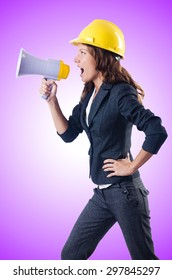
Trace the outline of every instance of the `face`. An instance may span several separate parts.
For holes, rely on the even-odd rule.
[[[95,86],[102,82],[102,76],[100,72],[96,70],[96,64],[95,60],[91,54],[89,53],[88,48],[86,45],[80,44],[78,46],[78,52],[74,60],[74,61],[80,69],[81,71],[80,77],[84,83],[91,81],[95,84]]]

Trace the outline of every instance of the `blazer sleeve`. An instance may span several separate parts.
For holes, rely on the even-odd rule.
[[[79,103],[79,104],[75,106],[72,112],[72,114],[69,118],[68,123],[68,127],[66,131],[62,134],[57,133],[62,139],[63,141],[67,143],[71,142],[76,139],[79,134],[83,132],[83,129],[80,121],[81,109],[81,103]]]
[[[129,121],[136,125],[138,130],[143,131],[145,134],[145,139],[142,146],[143,149],[153,154],[157,154],[160,148],[166,139],[167,137],[167,133],[165,129],[162,125],[162,121],[161,121],[160,117],[154,115],[149,109],[145,109],[143,105],[139,102],[137,98],[137,94],[136,90],[132,87],[128,85],[127,84],[124,88],[119,91],[118,96],[118,104],[119,110],[122,116]]]

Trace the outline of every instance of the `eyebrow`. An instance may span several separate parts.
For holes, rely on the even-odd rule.
[[[87,49],[81,48],[80,47],[79,51],[89,51]]]

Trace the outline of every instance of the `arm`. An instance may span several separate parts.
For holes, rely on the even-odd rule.
[[[63,114],[59,105],[58,100],[56,96],[57,90],[57,85],[54,81],[50,80],[46,81],[48,80],[43,79],[42,82],[40,90],[40,94],[41,94],[48,104],[53,120],[56,130],[57,134],[61,137],[64,142],[71,142],[80,134],[78,133],[82,133],[83,129],[81,125],[80,120],[81,104],[78,105],[73,109],[72,116],[69,117],[68,121]]]
[[[137,97],[135,90],[130,87],[126,86],[126,90],[125,87],[120,95],[119,93],[118,99],[119,113],[127,120],[131,122],[137,126],[138,130],[143,131],[146,137],[141,150],[133,161],[131,162],[129,158],[116,160],[110,159],[105,160],[103,167],[104,171],[110,171],[113,172],[109,174],[108,177],[115,176],[126,176],[134,174],[137,170],[153,156],[153,154],[157,154],[157,153],[167,137],[167,133],[165,129],[161,123],[161,119],[153,114],[150,110],[147,110],[138,102]]]
[[[68,126],[68,122],[66,118],[64,116],[59,105],[56,95],[57,91],[57,85],[54,81],[50,80],[46,81],[48,80],[43,79],[42,82],[40,90],[40,94],[45,98],[49,106],[50,111],[52,116],[55,127],[58,134],[62,134],[67,130]]]
[[[154,155],[142,149],[141,150],[133,161],[131,162],[129,158],[116,160],[110,159],[105,159],[103,167],[104,171],[108,171],[112,172],[106,177],[119,176],[128,176],[133,174],[145,163]]]
[[[145,109],[143,105],[138,101],[137,96],[136,90],[132,87],[128,85],[126,85],[121,91],[118,95],[118,103],[119,113],[128,121],[132,123],[136,126],[139,131],[143,131],[145,134],[145,139],[142,145],[142,149],[148,152],[153,154],[157,154],[159,150],[165,141],[167,137],[168,136],[166,131],[162,124],[162,122],[160,117],[154,115],[149,109]]]
[[[58,134],[60,135],[64,133],[67,130],[68,126],[68,122],[66,118],[64,116],[60,108],[58,101],[56,97],[55,97],[51,99],[48,103],[51,114],[53,119],[54,125]]]

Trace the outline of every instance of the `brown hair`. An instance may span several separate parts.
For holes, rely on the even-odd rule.
[[[101,72],[103,76],[104,82],[108,83],[112,83],[125,82],[131,85],[137,90],[139,103],[142,103],[142,100],[144,96],[144,92],[142,88],[134,81],[132,77],[125,68],[122,67],[120,63],[120,56],[107,50],[92,46],[88,45],[86,45],[88,48],[89,53],[93,56],[96,62],[96,70]],[[81,96],[81,100],[83,101],[86,95],[94,86],[93,82],[92,81],[85,83],[85,85]]]

